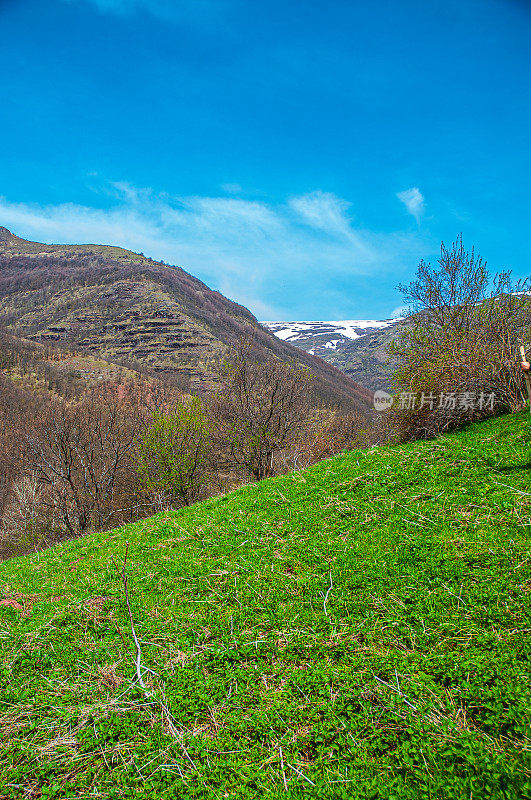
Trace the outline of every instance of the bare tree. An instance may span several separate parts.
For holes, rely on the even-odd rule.
[[[81,402],[57,404],[48,411],[39,434],[30,436],[28,442],[36,475],[50,490],[50,500],[58,510],[69,533],[74,534],[85,531],[92,526],[103,529],[117,511],[116,500],[133,473],[131,455],[140,427],[140,420],[124,400],[122,387],[103,387],[86,394]]]
[[[253,351],[253,340],[242,339],[232,348],[220,369],[220,386],[215,401],[216,418],[232,459],[247,470],[257,481],[271,476],[275,471],[275,461],[283,450],[294,447],[308,429],[312,409],[311,393],[312,377],[308,370],[293,363],[286,363],[274,358],[259,363]]]
[[[430,262],[420,261],[415,279],[407,285],[399,285],[398,289],[403,293],[405,302],[410,305],[410,313],[420,314],[429,320],[431,325],[438,328],[443,334],[446,330],[468,332],[475,321],[474,308],[485,298],[489,283],[489,278],[485,263],[481,257],[476,254],[474,248],[469,252],[464,249],[461,233],[449,248],[442,241],[437,265],[433,267]]]
[[[0,550],[3,555],[12,555],[41,549],[54,542],[56,530],[55,522],[49,506],[44,500],[45,488],[33,473],[19,477],[13,481],[9,497],[3,512],[0,539]]]

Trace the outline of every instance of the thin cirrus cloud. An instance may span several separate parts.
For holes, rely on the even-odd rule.
[[[409,269],[426,247],[419,234],[378,234],[354,228],[348,216],[349,203],[331,193],[317,191],[289,198],[286,202],[276,204],[224,196],[169,197],[123,183],[112,183],[104,188],[107,204],[111,195],[111,207],[64,204],[46,206],[13,202],[0,197],[0,223],[22,237],[44,242],[97,243],[118,245],[182,267],[231,298],[247,306],[259,317],[267,319],[335,318],[363,314],[367,310],[357,289],[357,282],[372,282],[374,276],[389,281],[389,295],[396,282],[396,275]]]
[[[397,197],[405,206],[408,212],[415,218],[418,224],[425,210],[425,199],[420,191],[417,187],[413,187],[404,191],[397,193]]]
[[[291,198],[289,204],[292,210],[309,226],[324,232],[330,236],[346,242],[360,255],[369,261],[376,255],[358,232],[354,230],[347,214],[352,204],[332,193],[318,190],[301,196]]]

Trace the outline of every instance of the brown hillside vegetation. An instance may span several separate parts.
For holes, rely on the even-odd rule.
[[[224,297],[178,267],[173,267],[117,247],[94,245],[46,245],[24,240],[0,227],[0,321],[18,334],[36,341],[68,344],[110,361],[120,361],[130,367],[136,363],[158,375],[167,375],[178,381],[182,388],[196,391],[209,390],[215,381],[215,364],[231,344],[245,336],[253,335],[256,346],[266,358],[276,357],[284,361],[294,360],[308,367],[316,377],[315,390],[318,400],[348,409],[368,412],[372,394],[325,362],[277,339],[262,327],[246,308]]]
[[[303,467],[348,448],[372,441],[371,431],[364,416],[315,406],[312,387],[315,382],[307,368],[273,358],[257,362],[252,340],[228,349],[226,358],[218,366],[216,392],[197,397],[186,394],[165,374],[161,380],[70,347],[66,343],[34,342],[0,330],[0,559],[43,548],[72,537],[139,519],[162,509],[184,506],[249,482]]]

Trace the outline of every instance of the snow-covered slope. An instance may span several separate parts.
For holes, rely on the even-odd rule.
[[[320,350],[334,350],[341,349],[342,344],[359,338],[365,335],[394,325],[399,319],[389,319],[387,320],[353,320],[293,322],[262,322],[261,324],[281,339],[289,342],[313,354],[325,356]]]
[[[388,362],[388,345],[401,330],[403,318],[382,320],[346,320],[328,321],[262,322],[261,324],[279,338],[325,360],[340,369],[363,386],[371,390],[389,389],[392,367]]]

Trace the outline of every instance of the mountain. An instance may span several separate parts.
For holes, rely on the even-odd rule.
[[[103,359],[79,349],[75,350],[64,346],[57,347],[55,343],[32,341],[0,329],[0,375],[19,388],[33,395],[47,393],[65,398],[78,397],[88,389],[103,382],[118,383],[133,382],[138,385],[153,382],[150,375],[143,375],[137,371]]]
[[[184,387],[198,392],[214,387],[214,364],[226,352],[229,345],[243,336],[252,335],[261,358],[277,357],[284,361],[294,360],[308,367],[316,377],[316,392],[320,400],[347,408],[368,411],[373,395],[330,364],[279,339],[260,325],[248,309],[226,298],[183,270],[117,247],[98,245],[48,245],[21,239],[5,228],[0,228],[0,322],[13,332],[30,340],[73,346],[107,361],[133,366],[137,364],[157,375],[169,375]]]
[[[336,350],[337,346],[357,339],[369,333],[376,332],[394,325],[399,319],[389,319],[384,321],[372,320],[351,320],[329,321],[295,322],[265,322],[261,323],[282,340],[293,343],[309,352],[311,350],[317,351]]]
[[[310,354],[318,356],[339,369],[360,384],[371,390],[389,389],[391,385],[390,380],[393,368],[392,362],[388,363],[387,346],[401,331],[405,324],[403,318],[383,320],[351,320],[300,322],[262,322],[262,325],[283,341],[288,342]]]

